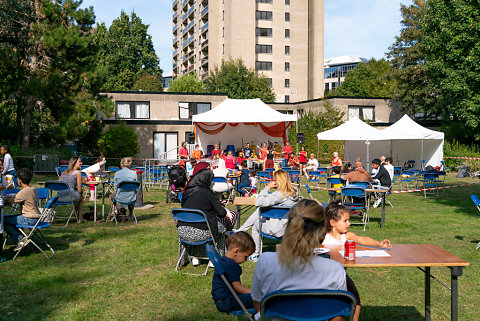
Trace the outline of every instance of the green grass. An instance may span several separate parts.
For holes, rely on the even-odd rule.
[[[212,271],[205,277],[191,276],[174,272],[178,248],[176,231],[169,211],[180,204],[164,204],[165,192],[156,190],[145,193],[144,201],[155,206],[151,211],[136,211],[140,224],[126,223],[116,226],[111,223],[70,224],[66,229],[60,222],[44,232],[57,253],[48,261],[39,253],[27,250],[13,262],[13,245],[6,248],[7,263],[0,265],[0,320],[235,320],[216,310],[210,295]],[[480,238],[479,224],[480,215],[469,198],[472,193],[480,194],[480,185],[440,191],[439,198],[428,196],[426,200],[421,193],[395,194],[389,197],[394,206],[386,209],[386,227],[380,230],[380,209],[371,209],[371,227],[363,233],[360,226],[353,226],[351,231],[378,239],[388,238],[394,243],[433,243],[468,261],[471,265],[464,269],[464,275],[459,278],[459,320],[477,320],[479,315],[480,287],[479,252],[474,249]],[[424,313],[424,274],[416,268],[353,268],[347,270],[360,291],[362,302],[361,320],[422,320]],[[447,289],[432,280],[432,320],[450,320],[450,295]],[[242,282],[250,286],[255,264],[247,261],[243,266]],[[450,273],[449,268],[432,268],[432,274],[449,285]],[[326,191],[313,191],[314,196],[321,201],[327,201]],[[471,182],[478,179],[459,179],[447,177],[448,183]],[[186,271],[203,271],[204,266],[197,268],[187,266]]]

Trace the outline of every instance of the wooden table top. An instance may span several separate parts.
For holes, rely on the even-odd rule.
[[[244,206],[255,205],[256,199],[255,199],[251,197],[235,197],[234,200],[233,205],[240,206]]]
[[[330,249],[330,257],[340,263],[345,267],[417,267],[454,266],[468,266],[469,263],[449,252],[433,244],[393,244],[392,249],[384,249],[391,257],[366,257],[358,258],[354,261],[348,261],[344,259],[338,251],[343,250],[342,246],[321,246]],[[372,250],[372,247],[363,247],[357,245],[356,250]]]

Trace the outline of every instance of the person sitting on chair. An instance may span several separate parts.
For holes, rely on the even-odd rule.
[[[305,168],[303,170],[305,175],[307,179],[309,178],[308,173],[308,172],[317,170],[319,165],[318,161],[315,157],[315,153],[311,153],[308,161]]]
[[[367,181],[371,182],[372,178],[370,174],[363,168],[362,162],[358,161],[355,164],[355,166],[354,170],[346,174],[345,173],[342,175],[342,179],[347,180],[350,182]]]
[[[372,177],[373,180],[381,186],[385,188],[389,188],[391,185],[391,180],[390,175],[386,169],[382,166],[381,165],[381,160],[379,159],[375,159],[373,160],[372,161],[372,167],[377,170],[377,171],[376,175]],[[374,208],[379,207],[377,206],[381,204],[383,198],[380,198],[375,192],[375,201],[373,205]]]
[[[116,192],[115,199],[120,202],[127,203],[132,202],[136,200],[136,191],[126,191],[118,188],[119,183],[127,181],[136,182],[138,181],[137,174],[136,172],[130,169],[132,164],[132,157],[126,157],[122,159],[120,165],[121,169],[115,173],[114,180],[114,187]],[[134,206],[133,204],[128,206],[129,212],[129,216],[132,216]]]

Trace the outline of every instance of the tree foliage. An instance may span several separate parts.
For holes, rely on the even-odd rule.
[[[198,93],[202,93],[206,92],[205,85],[201,80],[199,80],[196,72],[183,75],[175,79],[171,84],[169,88],[169,92],[185,92]]]
[[[99,140],[99,144],[101,153],[107,157],[112,158],[119,158],[137,155],[140,150],[140,146],[136,135],[134,130],[130,127],[125,124],[125,122],[121,122],[120,124],[115,126],[111,126],[107,129]]]
[[[301,119],[298,120],[298,132],[303,132],[305,136],[305,147],[307,152],[316,154],[318,144],[317,133],[336,127],[343,123],[344,113],[339,110],[329,102],[325,100],[320,108],[311,104],[302,115]],[[343,152],[343,142],[339,141],[329,141],[325,142],[320,142],[320,157],[325,153],[331,155],[334,151]],[[296,143],[296,126],[294,123],[289,130],[289,140],[294,147]]]
[[[367,63],[359,63],[357,67],[347,73],[344,83],[335,90],[330,92],[328,96],[359,97],[393,97],[397,84],[391,73],[392,69],[391,65],[384,59],[377,60],[373,58]]]
[[[255,71],[247,68],[241,59],[236,60],[222,61],[221,65],[214,68],[209,74],[205,81],[207,92],[214,93],[223,93],[227,94],[229,98],[238,99],[246,99],[259,98],[264,102],[275,102],[275,94],[269,83],[269,81],[265,76],[256,74]]]
[[[138,91],[143,91],[158,92],[162,91],[162,81],[156,75],[146,74],[142,76],[134,83],[133,90]]]
[[[138,79],[147,74],[155,76],[160,79],[162,75],[162,71],[159,66],[159,60],[155,52],[151,36],[147,33],[148,25],[143,24],[141,19],[133,12],[129,15],[122,11],[120,17],[114,20],[108,30],[104,23],[97,24],[97,29],[95,33],[95,41],[99,47],[98,56],[98,66],[107,73],[106,80],[104,84],[103,89],[107,91],[118,90],[132,90]]]
[[[389,51],[389,55],[396,70],[395,73],[399,83],[398,96],[402,101],[404,107],[413,112],[422,112],[430,116],[440,116],[444,124],[445,129],[453,136],[461,141],[480,141],[480,77],[478,72],[480,63],[480,7],[476,1],[460,0],[456,1],[440,0],[415,0],[411,6],[401,6],[404,27]]]

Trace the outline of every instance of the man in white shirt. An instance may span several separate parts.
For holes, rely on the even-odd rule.
[[[394,166],[392,165],[393,161],[394,160],[390,157],[388,157],[387,159],[386,157],[385,163],[383,163],[384,168],[386,169],[390,176],[392,182],[393,182],[394,172]]]
[[[309,179],[308,172],[317,170],[319,165],[318,161],[315,157],[315,153],[311,153],[308,161],[305,168],[303,169],[305,176],[308,180],[308,177]]]

